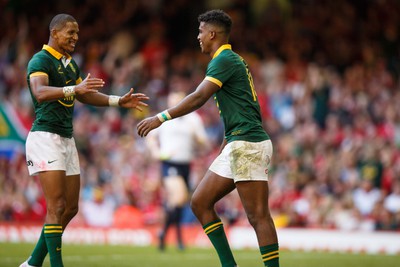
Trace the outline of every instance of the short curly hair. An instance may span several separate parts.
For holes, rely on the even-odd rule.
[[[49,30],[52,31],[53,29],[57,29],[58,30],[62,28],[66,25],[67,22],[76,22],[76,19],[70,15],[68,14],[58,14],[52,19],[49,26]]]
[[[216,9],[218,10],[211,10],[204,13],[198,16],[198,21],[201,22],[213,24],[219,26],[223,28],[226,34],[229,34],[231,30],[232,25],[232,21],[230,16],[222,10]]]

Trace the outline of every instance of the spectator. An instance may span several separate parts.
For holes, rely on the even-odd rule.
[[[112,227],[114,220],[114,212],[116,208],[116,202],[112,195],[108,195],[104,190],[105,186],[99,187],[92,188],[92,193],[90,198],[82,200],[82,214],[84,219],[88,226],[99,227]]]

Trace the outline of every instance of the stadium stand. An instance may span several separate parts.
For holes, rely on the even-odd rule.
[[[369,1],[324,0],[274,1],[239,1],[229,0],[216,7],[225,9],[233,18],[235,25],[231,45],[250,63],[263,114],[264,125],[274,144],[274,156],[270,173],[270,204],[277,227],[302,227],[307,228],[378,231],[400,231],[400,79],[400,2],[395,0]],[[144,115],[157,113],[165,108],[167,96],[170,90],[191,91],[203,78],[207,57],[201,54],[196,38],[197,14],[210,7],[212,1],[132,1],[21,1],[1,1],[0,7],[2,11],[0,33],[0,108],[10,107],[17,116],[0,113],[0,145],[11,141],[8,130],[19,125],[22,133],[28,130],[33,119],[31,102],[26,83],[26,61],[47,42],[48,33],[40,31],[53,15],[62,11],[74,15],[81,26],[75,57],[85,72],[104,79],[108,83],[105,92],[119,95],[131,87],[150,96],[149,108],[142,113],[110,109],[89,108],[76,102],[74,134],[80,154],[82,183],[81,200],[86,203],[95,202],[96,190],[101,189],[102,196],[112,203],[114,208],[132,206],[135,211],[140,210],[140,225],[158,225],[161,214],[159,165],[144,142],[136,133],[136,124]],[[30,223],[43,221],[45,204],[36,179],[28,177],[23,150],[14,150],[2,145],[0,151],[0,222]],[[211,101],[199,111],[215,148],[213,155],[202,157],[194,162],[191,183],[194,188],[219,147],[223,133],[215,104]],[[248,224],[237,196],[234,192],[217,206],[224,219],[237,226]],[[71,224],[89,225],[82,213]],[[188,210],[185,222],[196,223]]]

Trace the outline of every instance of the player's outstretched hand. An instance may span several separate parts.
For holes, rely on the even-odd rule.
[[[119,105],[122,107],[127,108],[134,108],[140,111],[142,111],[142,107],[148,106],[149,105],[141,101],[146,100],[147,100],[150,98],[144,94],[140,93],[135,93],[134,95],[134,90],[132,87],[129,92],[122,96],[119,101]]]
[[[97,93],[99,89],[100,89],[104,86],[105,82],[102,79],[98,78],[92,78],[90,74],[90,72],[87,76],[80,84],[76,85],[75,90],[75,94],[78,95],[83,95],[89,93]]]
[[[145,119],[138,123],[137,127],[138,135],[142,137],[144,137],[152,130],[159,127],[162,123],[161,122],[157,116],[153,116]]]

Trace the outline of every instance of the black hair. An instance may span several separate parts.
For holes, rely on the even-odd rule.
[[[68,22],[76,22],[75,18],[70,15],[66,14],[58,14],[52,19],[49,26],[49,30],[51,31],[54,29],[58,29],[56,30],[63,28],[66,24]]]
[[[232,25],[232,21],[230,16],[222,10],[216,9],[218,10],[211,10],[204,13],[198,16],[198,21],[201,22],[212,24],[223,28],[225,32],[225,33],[229,35],[231,30]]]

